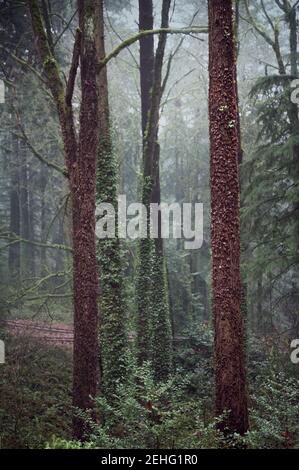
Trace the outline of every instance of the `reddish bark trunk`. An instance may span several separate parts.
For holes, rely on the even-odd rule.
[[[73,386],[73,405],[83,410],[94,409],[93,397],[95,397],[97,390],[98,364],[98,310],[97,306],[98,288],[98,278],[96,252],[95,227],[96,170],[96,165],[98,142],[98,98],[96,82],[96,55],[94,31],[94,1],[79,0],[79,25],[82,32],[81,47],[81,92],[82,90],[80,117],[80,125],[77,168],[77,183],[73,189],[73,201],[74,205],[73,224],[74,281],[74,363]],[[79,439],[83,438],[84,428],[82,419],[74,418],[74,436]]]
[[[94,406],[93,399],[97,393],[98,371],[98,310],[97,306],[98,288],[98,279],[96,253],[95,231],[96,164],[98,145],[98,96],[96,78],[96,55],[95,40],[96,4],[95,0],[78,0],[79,20],[80,27],[77,31],[69,77],[66,89],[62,80],[57,63],[53,55],[43,24],[40,9],[37,0],[28,0],[34,34],[42,61],[49,88],[56,104],[63,139],[66,165],[68,172],[72,201],[73,261],[74,269],[73,278],[74,300],[74,362],[73,385],[73,405],[83,411],[91,409],[94,418]],[[81,59],[81,101],[79,138],[76,137],[72,108],[72,98],[79,59]],[[75,418],[73,424],[73,434],[76,439],[84,439],[87,429],[82,418]]]
[[[239,197],[240,193],[239,184],[238,161],[239,148],[237,99],[235,81],[235,59],[232,14],[232,0],[209,0],[209,72],[210,78],[209,101],[211,172],[211,222],[213,277],[213,308],[215,327],[216,406],[216,414],[222,414],[226,409],[229,413],[221,427],[227,427],[229,431],[244,434],[248,428],[246,388],[244,356],[243,322],[241,310],[240,251]]]

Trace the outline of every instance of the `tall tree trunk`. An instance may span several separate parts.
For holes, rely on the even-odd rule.
[[[290,45],[290,53],[291,71],[291,75],[295,76],[296,78],[298,72],[298,68],[297,63],[298,63],[297,50],[297,20],[296,7],[291,7],[288,12],[287,15],[288,23],[289,21],[290,35],[289,39]]]
[[[19,237],[21,233],[20,206],[20,178],[19,155],[19,142],[15,136],[12,136],[12,156],[10,168],[10,173],[11,177],[10,184],[10,231],[13,237]],[[12,278],[19,278],[21,265],[20,252],[20,242],[10,244],[9,248],[8,265]]]
[[[30,186],[30,169],[28,159],[28,152],[26,146],[22,144],[20,155],[21,159],[20,176],[20,185],[21,183],[20,192],[21,228],[21,237],[26,240],[33,241],[33,225],[34,223],[31,205],[31,198],[32,198]],[[34,245],[29,243],[23,243],[22,248],[22,271],[26,277],[27,274],[34,275],[35,273],[34,262],[35,254]]]
[[[140,75],[141,97],[142,130],[143,140],[143,145],[145,139],[148,117],[150,109],[151,92],[153,81],[154,57],[154,35],[149,35],[140,39]],[[153,11],[153,4],[152,0],[139,0],[139,30],[152,30],[154,26]]]
[[[165,379],[170,375],[172,367],[172,341],[170,317],[169,305],[168,282],[165,264],[163,245],[163,241],[161,233],[161,214],[159,211],[158,224],[158,236],[154,241],[153,268],[153,286],[152,297],[153,307],[152,311],[153,333],[152,356],[153,369],[156,380],[161,380]],[[162,95],[162,75],[163,63],[167,38],[167,34],[161,33],[159,36],[157,49],[155,54],[153,83],[151,101],[151,105],[147,130],[147,140],[145,146],[145,158],[152,162],[152,182],[151,203],[161,204],[160,170],[160,146],[158,140],[160,107]],[[169,13],[171,0],[163,0],[161,16],[161,28],[169,28]]]
[[[34,242],[35,236],[35,199],[33,190],[32,190],[34,178],[34,171],[31,167],[29,164],[28,169],[28,194],[29,216],[29,239]],[[32,276],[34,277],[36,273],[36,248],[33,244],[29,244],[28,248],[29,258],[29,270]]]
[[[30,235],[29,205],[28,182],[27,153],[25,146],[21,146],[21,150],[20,155],[21,159],[20,164],[20,201],[21,223],[21,237],[29,241]],[[25,275],[29,273],[29,264],[30,254],[29,249],[30,245],[28,243],[24,243],[22,249],[22,271]]]
[[[219,416],[228,410],[228,414],[220,428],[243,434],[248,430],[248,421],[245,370],[244,345],[244,328],[241,310],[240,252],[239,200],[240,196],[238,162],[239,147],[237,99],[235,81],[235,57],[233,27],[232,1],[209,0],[209,75],[210,79],[209,102],[211,173],[211,222],[213,297],[213,310],[215,326],[216,407],[216,412]]]
[[[101,295],[100,301],[101,309],[101,323],[100,327],[102,378],[102,388],[108,400],[112,400],[117,392],[117,385],[121,383],[126,376],[127,346],[126,319],[126,308],[124,286],[123,263],[120,240],[118,236],[113,239],[103,239],[97,241],[98,261],[100,267]],[[100,138],[98,152],[97,175],[97,203],[108,203],[112,204],[117,215],[118,169],[118,163],[113,145],[112,136],[110,125],[107,72],[106,66],[98,72],[97,83],[99,94],[99,134]],[[96,44],[98,61],[105,57],[104,22],[103,13],[103,0],[97,2]]]
[[[42,61],[48,85],[56,105],[63,139],[66,165],[68,173],[72,203],[73,273],[74,305],[74,357],[73,384],[73,406],[81,411],[91,410],[91,415],[95,418],[94,399],[97,391],[98,373],[98,310],[97,304],[98,294],[98,278],[95,235],[96,166],[98,146],[98,96],[96,78],[96,59],[95,32],[97,19],[94,0],[78,0],[79,24],[76,35],[71,66],[66,88],[62,80],[57,62],[52,52],[44,27],[40,9],[37,0],[28,0],[34,34]],[[81,105],[79,122],[80,126],[78,140],[75,131],[72,107],[72,99],[79,58],[81,65]],[[82,417],[75,415],[73,423],[74,438],[83,440],[89,428]]]
[[[140,362],[145,359],[152,358],[154,375],[157,380],[165,379],[171,371],[172,355],[171,327],[170,320],[168,287],[163,250],[163,241],[161,235],[161,214],[159,214],[158,225],[158,236],[153,243],[150,239],[141,240],[140,247],[140,263],[137,292],[138,299],[139,321],[138,325],[139,357]],[[143,178],[142,201],[149,211],[150,203],[160,204],[161,200],[160,187],[160,147],[158,142],[159,116],[162,93],[162,75],[163,63],[167,34],[160,33],[156,53],[153,60],[153,45],[149,43],[140,47],[140,72],[142,107],[143,148]],[[152,2],[146,2],[146,14],[140,11],[140,29],[145,29],[153,19]],[[168,28],[169,22],[169,13],[171,0],[163,0],[161,18],[161,28]],[[150,69],[154,64],[153,78],[149,75]],[[143,1],[138,5],[143,9]],[[150,219],[148,217],[148,237]]]
[[[74,366],[73,385],[73,406],[82,409],[94,409],[93,399],[97,392],[98,362],[98,312],[97,301],[99,292],[98,287],[98,275],[96,253],[95,228],[96,170],[96,164],[98,145],[98,96],[96,80],[96,62],[95,31],[96,25],[95,2],[91,0],[78,0],[79,14],[79,26],[82,33],[80,61],[81,65],[81,97],[80,124],[76,181],[72,188],[73,204],[73,241],[74,263]],[[80,439],[84,438],[84,426],[81,418],[74,418],[74,436]]]
[[[298,73],[298,68],[297,64],[298,60],[298,53],[297,30],[297,16],[295,7],[289,7],[286,16],[289,24],[290,34],[289,38],[290,48],[291,76],[297,77]],[[298,105],[290,101],[290,109],[289,116],[292,136],[298,139],[299,133]],[[299,180],[299,144],[297,140],[292,146],[293,153],[292,157],[293,161],[291,175],[294,179],[295,184],[298,184]],[[299,249],[298,245],[299,235],[299,202],[298,200],[294,202],[295,237],[297,241],[297,246],[295,246],[295,250],[297,250],[297,260],[299,260]]]
[[[138,318],[137,325],[137,349],[138,361],[140,365],[144,362],[151,359],[151,330],[152,326],[151,317],[152,266],[152,260],[153,244],[149,236],[147,238],[140,240],[136,295],[137,295]],[[140,74],[142,125],[143,151],[143,176],[142,199],[146,206],[149,207],[151,188],[148,187],[150,183],[151,173],[151,164],[147,164],[145,157],[146,140],[148,120],[150,111],[151,94],[153,83],[154,55],[154,37],[148,36],[140,39]],[[153,4],[152,0],[139,0],[139,27],[140,31],[153,29]],[[149,226],[149,218],[147,223]]]
[[[48,172],[46,166],[42,166],[39,177],[40,179],[41,203],[40,216],[40,220],[41,242],[46,243],[46,228],[47,220],[46,222],[47,215],[46,194],[47,180],[47,176]],[[40,251],[40,276],[44,276],[47,270],[47,254],[45,246],[41,246]]]

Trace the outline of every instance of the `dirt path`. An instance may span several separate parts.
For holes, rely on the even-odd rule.
[[[40,321],[28,320],[8,320],[4,323],[9,333],[15,336],[28,336],[36,339],[44,343],[71,349],[73,345],[73,327],[74,326],[58,322],[49,323]]]

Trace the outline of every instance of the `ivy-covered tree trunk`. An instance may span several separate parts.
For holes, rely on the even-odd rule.
[[[97,21],[95,7],[96,2],[92,0],[78,0],[79,24],[76,35],[71,66],[66,86],[62,80],[58,64],[52,50],[45,29],[40,9],[37,0],[28,0],[34,34],[43,65],[46,79],[56,105],[64,144],[65,162],[68,175],[72,202],[73,279],[74,303],[73,405],[77,409],[84,411],[91,410],[91,416],[95,418],[94,399],[97,391],[99,362],[98,347],[98,278],[95,235],[96,166],[98,146],[98,98],[96,65],[95,26]],[[81,64],[81,102],[78,138],[75,131],[72,107],[72,99],[79,60]],[[89,430],[81,416],[75,415],[73,422],[73,438],[83,440]]]
[[[147,238],[140,240],[139,253],[139,263],[137,277],[137,286],[136,290],[138,315],[137,324],[137,347],[138,363],[140,364],[151,359],[151,334],[152,324],[151,303],[152,281],[152,267],[153,245],[148,233]],[[152,36],[147,36],[140,39],[140,75],[141,97],[142,126],[143,146],[143,170],[142,193],[142,201],[148,208],[150,203],[151,183],[151,169],[152,165],[149,161],[145,160],[145,153],[147,133],[147,126],[150,109],[151,93],[153,82],[154,56],[154,40]],[[152,0],[139,0],[139,27],[140,31],[153,29],[153,4]],[[147,225],[149,226],[150,219],[148,218]]]
[[[100,337],[102,376],[102,389],[109,401],[115,396],[118,384],[124,381],[126,374],[127,351],[126,308],[123,269],[123,259],[121,253],[121,243],[118,237],[111,239],[101,239],[97,240],[98,260],[100,271],[101,294],[100,298],[101,314]],[[99,92],[99,142],[97,172],[97,203],[108,203],[112,204],[117,215],[118,167],[118,163],[113,145],[113,137],[110,124],[108,92],[107,70],[104,66],[99,72],[97,78],[97,84]],[[98,62],[105,57],[104,21],[103,16],[103,0],[99,0],[96,7],[98,9],[96,29],[96,45]]]
[[[161,217],[158,221],[158,236],[153,243],[149,237],[150,211],[150,203],[161,203],[160,185],[160,147],[158,141],[159,115],[162,92],[162,70],[167,34],[160,33],[156,52],[154,56],[153,42],[147,38],[140,41],[140,71],[142,114],[143,146],[143,168],[142,201],[148,210],[148,237],[140,241],[140,262],[137,287],[138,315],[138,348],[139,362],[141,363],[145,360],[152,360],[153,370],[156,380],[163,380],[168,376],[171,370],[172,358],[172,347],[168,289],[161,233]],[[139,2],[140,14],[140,21],[139,26],[141,30],[153,28],[153,7],[152,2]],[[162,6],[162,15],[161,28],[168,28],[169,19],[170,0],[164,0]]]
[[[169,303],[168,282],[167,278],[161,230],[161,214],[159,211],[158,222],[158,236],[154,241],[153,266],[152,299],[152,319],[153,327],[152,350],[152,358],[153,370],[156,380],[162,380],[167,378],[171,372],[172,366],[172,340],[170,316]],[[160,172],[160,146],[158,140],[160,107],[162,95],[162,75],[163,63],[167,38],[167,34],[160,33],[154,63],[154,71],[151,104],[147,129],[147,138],[145,144],[145,158],[153,162],[152,171],[152,182],[151,203],[161,204]],[[169,28],[169,13],[171,0],[163,0],[161,17],[161,28]]]
[[[235,80],[235,53],[233,27],[232,1],[209,0],[209,75],[210,79],[209,102],[211,173],[211,219],[213,311],[215,326],[216,409],[216,413],[221,416],[225,411],[229,413],[220,428],[243,434],[248,430],[248,422],[244,349],[244,328],[241,307],[240,252],[240,225],[239,221],[240,197],[238,162],[239,147],[238,130],[238,116]]]

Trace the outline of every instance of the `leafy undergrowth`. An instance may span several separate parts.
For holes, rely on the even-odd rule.
[[[232,447],[267,448],[299,448],[299,406],[298,367],[290,362],[289,351],[282,352],[267,341],[252,338],[248,345],[248,376],[250,388],[250,432],[243,438],[234,435],[232,439],[225,438],[217,429],[218,420],[213,417],[213,359],[212,336],[208,326],[202,326],[185,346],[178,350],[176,356],[176,373],[165,383],[155,384],[149,363],[141,368],[137,367],[132,353],[129,360],[130,373],[127,382],[119,385],[116,395],[107,397],[98,396],[97,403],[101,425],[91,425],[92,431],[84,448],[223,448]],[[46,347],[25,338],[12,338],[6,337],[6,364],[0,366],[0,431],[2,448],[81,448],[80,443],[70,441],[71,415],[71,354],[62,349]]]
[[[6,364],[0,366],[0,435],[2,448],[43,448],[48,440],[54,435],[58,435],[65,439],[70,439],[71,411],[71,354],[61,349],[53,347],[47,347],[31,339],[23,337],[13,338],[6,335],[5,341],[6,351]]]
[[[190,342],[178,351],[176,361],[176,374],[167,383],[155,384],[148,364],[141,368],[136,367],[133,358],[130,362],[131,372],[128,382],[119,386],[118,391],[112,402],[103,397],[98,397],[97,402],[102,424],[93,426],[93,431],[84,447],[89,448],[173,448],[180,449],[241,448],[299,448],[299,394],[298,367],[291,364],[288,349],[282,350],[276,342],[263,341],[259,338],[252,338],[248,343],[248,364],[250,424],[250,431],[243,437],[236,435],[227,438],[216,429],[220,418],[215,419],[213,415],[213,362],[212,333],[208,326],[202,325],[193,335]],[[47,443],[49,448],[80,448],[80,443],[62,440],[60,435]]]
[[[202,401],[194,398],[186,397],[186,383],[179,384],[172,380],[158,386],[153,383],[148,369],[144,368],[138,372],[139,386],[132,382],[130,386],[120,387],[116,398],[112,406],[105,398],[98,398],[97,402],[101,411],[102,425],[91,425],[93,431],[85,444],[54,437],[46,446],[54,449],[63,448],[97,448],[120,449],[141,448],[164,449],[178,449],[255,448],[260,449],[299,448],[299,435],[298,420],[299,416],[298,381],[288,378],[282,373],[270,375],[261,380],[256,390],[251,396],[250,406],[251,430],[243,437],[236,434],[229,437],[225,436],[217,429],[217,424],[222,420],[213,418],[212,411],[205,409]],[[141,383],[143,387],[138,390]]]

